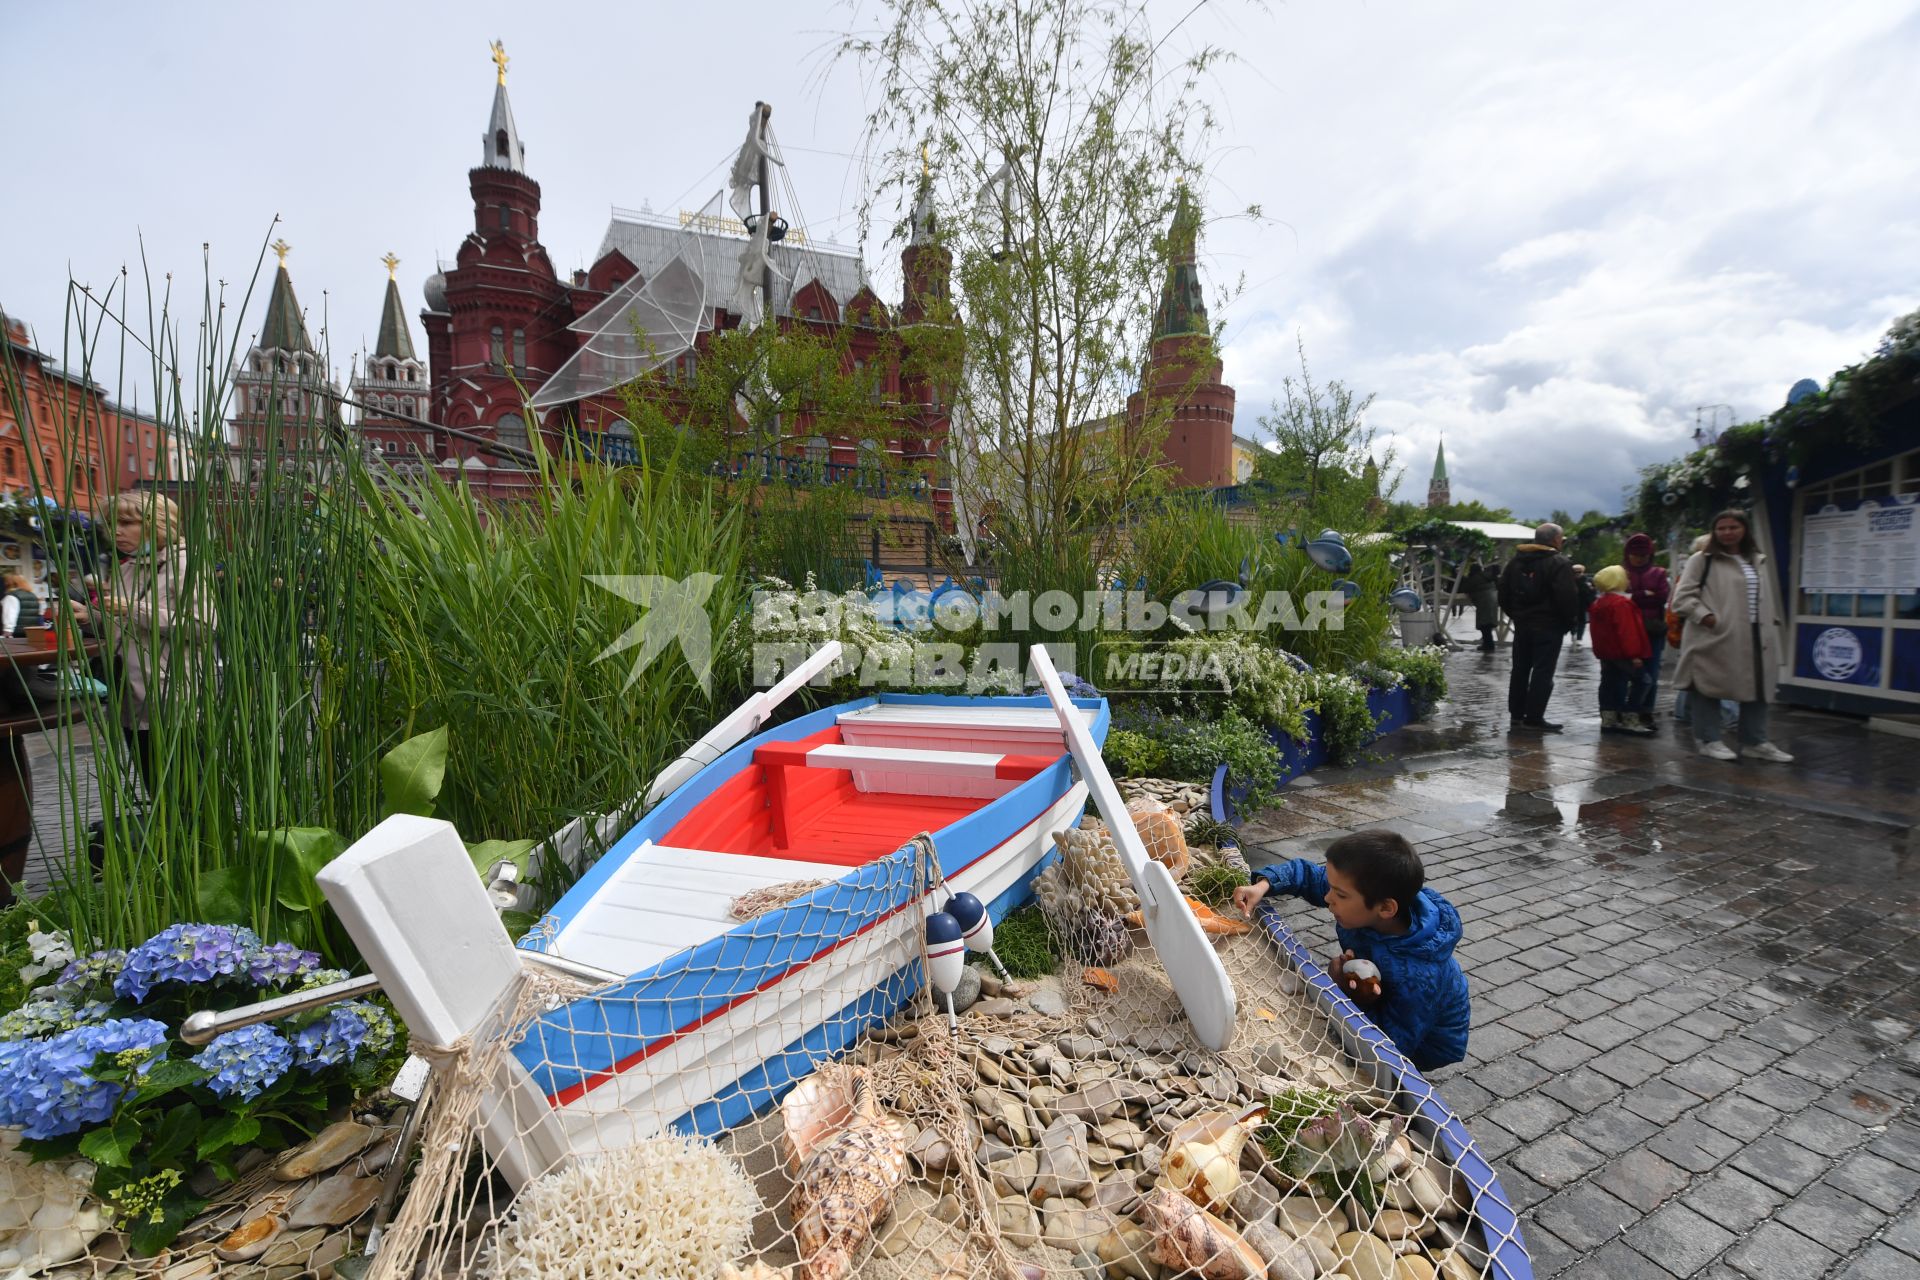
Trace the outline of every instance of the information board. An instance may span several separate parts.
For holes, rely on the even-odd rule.
[[[1829,594],[1887,594],[1912,595],[1920,592],[1920,500],[1920,495],[1906,494],[1893,497],[1861,500],[1847,504],[1828,504],[1804,516],[1800,552],[1800,583],[1802,591]]]

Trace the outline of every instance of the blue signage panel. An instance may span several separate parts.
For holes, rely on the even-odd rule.
[[[1891,688],[1901,691],[1920,694],[1920,630],[1908,629],[1897,629],[1892,632]]]
[[[1801,678],[1878,688],[1880,682],[1882,629],[1833,625],[1817,623],[1800,623],[1797,628],[1795,674]]]

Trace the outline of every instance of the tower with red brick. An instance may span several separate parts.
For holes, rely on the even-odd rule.
[[[356,431],[373,450],[395,463],[437,460],[436,433],[428,424],[430,368],[416,354],[396,279],[399,259],[389,253],[383,260],[389,272],[376,343],[361,372],[351,382],[351,397],[357,407]]]
[[[1222,382],[1222,364],[1216,352],[1197,266],[1198,213],[1182,184],[1169,232],[1169,264],[1139,391],[1129,399],[1129,415],[1136,421],[1168,414],[1160,451],[1173,469],[1173,485],[1182,488],[1220,488],[1235,484],[1233,427],[1236,397],[1234,389]]]
[[[525,170],[525,147],[518,133],[506,88],[506,54],[496,43],[497,81],[480,163],[468,173],[475,222],[457,251],[455,266],[428,279],[427,308],[422,314],[432,371],[431,396],[434,421],[524,448],[531,428],[522,399],[540,386],[573,352],[575,344],[566,326],[575,318],[569,296],[538,237],[541,187]],[[471,445],[452,443],[455,450],[471,451]]]

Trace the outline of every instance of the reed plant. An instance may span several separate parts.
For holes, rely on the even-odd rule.
[[[40,532],[49,561],[70,571],[93,565],[101,595],[92,623],[103,631],[104,698],[65,688],[58,705],[44,708],[60,770],[62,832],[41,832],[55,884],[44,909],[86,946],[125,947],[182,920],[231,921],[346,961],[352,948],[326,911],[311,876],[334,848],[318,834],[361,831],[378,817],[374,763],[391,733],[382,718],[362,567],[373,557],[364,524],[348,498],[363,462],[338,429],[338,403],[314,386],[274,385],[259,453],[236,446],[226,428],[241,337],[227,317],[246,314],[253,285],[231,300],[209,280],[198,300],[197,324],[172,295],[170,281],[143,299],[72,289],[59,358],[68,374],[98,385],[119,404],[147,404],[168,447],[154,480],[118,500],[149,514],[150,543],[137,558],[177,539],[177,551],[153,561],[176,599],[173,618],[119,611],[134,579],[120,574],[110,521],[47,520]],[[102,430],[84,401],[71,399],[35,428],[59,436],[64,458],[97,457]],[[103,484],[81,488],[76,464],[58,476],[34,473],[33,496],[100,516]],[[138,650],[150,666],[142,715],[133,704],[124,658]],[[151,731],[145,779],[124,728],[139,721]],[[156,494],[178,507],[173,540],[153,515]],[[70,600],[83,594],[70,579],[60,589]]]
[[[367,566],[366,583],[384,677],[384,702],[401,738],[443,726],[448,734],[446,777],[436,815],[450,819],[469,842],[547,836],[580,814],[613,812],[641,793],[656,774],[746,692],[717,666],[704,683],[693,667],[704,655],[668,648],[636,670],[636,649],[614,647],[645,612],[633,589],[649,578],[702,583],[713,654],[731,628],[744,625],[743,518],[712,485],[641,465],[620,470],[541,455],[545,480],[530,501],[490,504],[438,473],[382,478],[363,473],[360,494],[379,553]],[[541,864],[541,895],[550,901],[578,870],[550,860]]]

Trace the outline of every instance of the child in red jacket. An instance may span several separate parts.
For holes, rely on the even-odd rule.
[[[1626,568],[1610,565],[1595,576],[1594,583],[1600,594],[1590,609],[1591,649],[1602,665],[1599,693],[1602,731],[1619,731],[1646,734],[1654,731],[1632,713],[1648,675],[1647,665],[1653,653],[1643,617],[1627,593],[1630,583]]]

